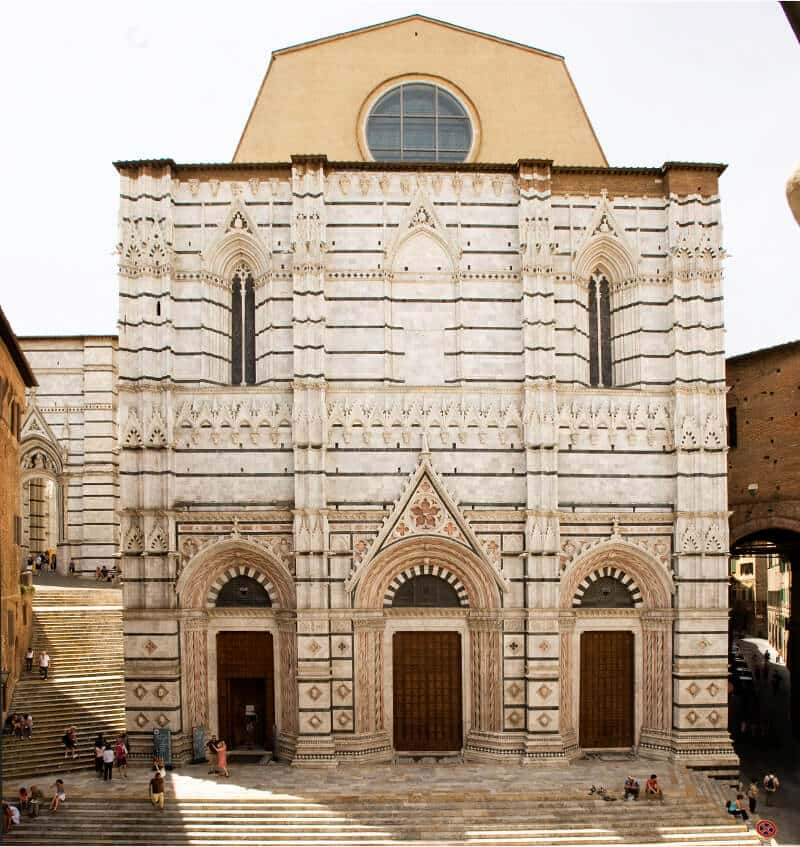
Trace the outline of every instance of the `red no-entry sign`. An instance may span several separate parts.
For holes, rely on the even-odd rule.
[[[777,828],[774,822],[770,820],[763,819],[758,821],[755,828],[758,835],[764,838],[773,838],[777,832]]]

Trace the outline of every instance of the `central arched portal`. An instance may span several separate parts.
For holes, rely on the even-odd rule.
[[[360,705],[357,715],[357,733],[383,739],[397,754],[457,754],[494,744],[501,730],[501,638],[500,597],[497,578],[486,563],[460,545],[448,540],[424,537],[405,540],[391,545],[372,561],[356,587],[354,605],[363,612],[357,624],[356,688]]]

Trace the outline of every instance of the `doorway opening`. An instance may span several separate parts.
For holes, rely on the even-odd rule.
[[[593,631],[582,633],[580,644],[580,701],[579,744],[583,749],[628,748],[634,746],[634,637],[631,631]]]
[[[394,748],[400,752],[444,752],[461,751],[463,744],[461,635],[457,632],[417,631],[401,631],[393,635],[393,714]]]
[[[243,751],[274,750],[275,730],[275,707],[273,641],[271,633],[246,631],[217,633],[217,667],[219,718],[219,738],[225,738],[229,751]]]

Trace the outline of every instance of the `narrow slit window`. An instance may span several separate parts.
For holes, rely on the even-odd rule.
[[[255,350],[255,289],[253,275],[246,266],[241,266],[234,271],[231,284],[231,384],[236,385],[246,384],[251,385],[256,383]]]
[[[613,385],[613,364],[611,348],[611,332],[610,287],[607,279],[599,274],[594,274],[589,282],[588,299],[589,339],[589,379],[591,387],[609,387]]]

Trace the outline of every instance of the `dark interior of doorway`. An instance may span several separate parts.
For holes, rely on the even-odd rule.
[[[257,632],[222,632],[217,635],[217,658],[219,721],[219,736],[225,740],[230,751],[274,751],[274,739],[275,733],[273,640],[271,633]]]

